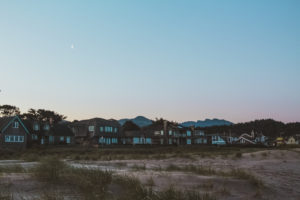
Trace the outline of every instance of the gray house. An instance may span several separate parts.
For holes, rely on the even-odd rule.
[[[76,139],[76,143],[80,143],[99,144],[104,145],[121,144],[121,126],[118,121],[112,119],[108,120],[100,118],[92,118],[94,119],[83,120],[71,123],[69,126],[74,134]]]
[[[29,138],[30,134],[28,130],[21,120],[18,116],[14,116],[10,117],[6,117],[0,118],[0,148],[4,148],[23,149],[27,147],[28,136]]]

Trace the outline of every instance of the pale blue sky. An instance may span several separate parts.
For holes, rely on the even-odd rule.
[[[116,1],[70,1],[55,0],[43,1],[24,1],[0,0],[0,90],[0,104],[12,104],[20,107],[23,112],[32,107],[50,109],[66,115],[69,120],[94,117],[113,118],[117,119],[142,115],[150,118],[161,117],[177,121],[195,120],[209,118],[223,118],[234,122],[238,122],[264,118],[271,118],[284,121],[300,121],[300,0],[286,0],[210,1],[143,0],[137,1],[122,0]]]

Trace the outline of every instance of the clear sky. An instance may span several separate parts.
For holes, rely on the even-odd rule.
[[[219,0],[197,1],[157,0],[130,0],[82,1],[68,0],[28,1],[0,0],[0,7],[0,104],[10,104],[18,106],[23,111],[32,108],[42,108],[54,110],[68,116],[69,120],[95,117],[112,118],[117,119],[142,115],[150,118],[161,117],[180,122],[190,120],[201,120],[207,118],[221,118],[236,122],[265,118],[272,118],[286,122],[300,121],[300,0],[294,0]]]

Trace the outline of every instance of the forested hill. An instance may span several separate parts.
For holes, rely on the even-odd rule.
[[[276,137],[281,135],[284,136],[288,136],[298,134],[300,134],[300,124],[299,122],[295,123],[288,123],[286,124],[282,122],[273,120],[274,119],[265,119],[261,120],[257,120],[249,122],[234,124],[227,126],[217,126],[207,127],[203,129],[208,133],[221,133],[225,132],[228,133],[230,132],[234,134],[251,133],[252,129],[256,132],[262,133],[267,136],[272,137]]]

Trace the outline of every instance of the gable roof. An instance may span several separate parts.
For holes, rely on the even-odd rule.
[[[70,128],[65,124],[56,124],[52,127],[51,128],[49,134],[49,135],[58,136],[74,136],[74,135]]]
[[[257,144],[255,142],[248,138],[243,136],[240,136],[238,140],[235,142],[237,143],[242,140],[244,140],[252,144]]]
[[[8,127],[14,120],[18,120],[21,125],[24,129],[27,134],[30,134],[28,130],[24,124],[23,123],[21,119],[16,115],[17,116],[5,117],[0,118],[0,132],[1,132],[5,131]]]
[[[70,125],[72,126],[73,125],[80,126],[84,125],[82,126],[93,125],[104,125],[116,127],[120,127],[121,126],[117,120],[111,119],[107,120],[102,118],[93,118],[91,119],[83,120],[71,123]]]
[[[1,132],[3,128],[4,130],[5,126],[7,126],[7,124],[15,117],[3,117],[1,118],[0,119],[0,130]]]

